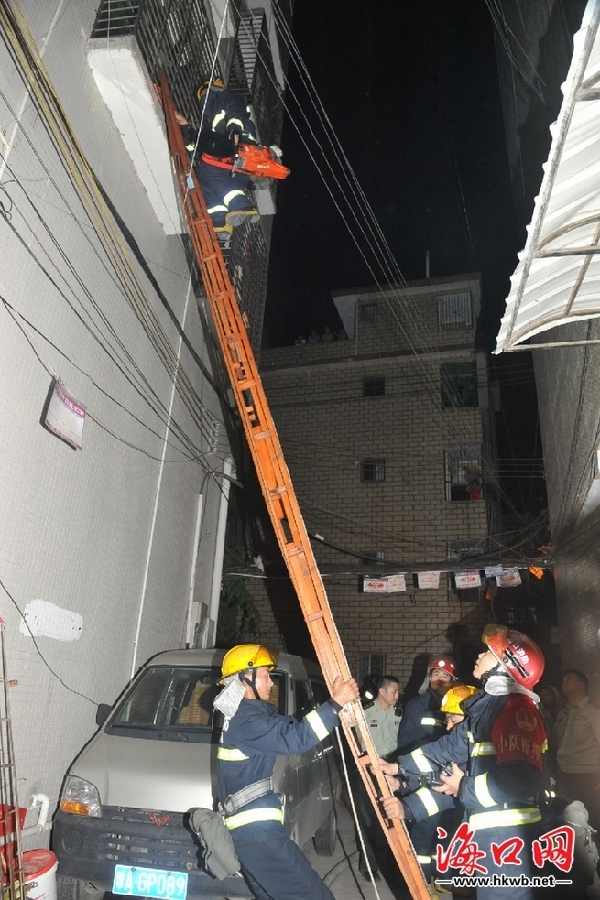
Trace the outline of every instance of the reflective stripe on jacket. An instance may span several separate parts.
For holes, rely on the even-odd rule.
[[[221,804],[229,796],[262,779],[272,776],[277,756],[307,752],[331,732],[338,723],[338,706],[331,699],[299,720],[292,717],[278,714],[274,706],[266,701],[244,699],[222,733],[217,753],[218,794]],[[272,790],[224,820],[237,841],[248,830],[241,826],[254,825],[252,832],[282,827],[283,817],[278,797]]]

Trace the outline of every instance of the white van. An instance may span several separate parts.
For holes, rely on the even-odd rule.
[[[58,876],[59,900],[97,900],[102,893],[122,887],[123,873],[136,872],[133,895],[182,900],[192,897],[233,899],[252,897],[240,875],[219,881],[203,870],[201,848],[189,828],[189,810],[197,807],[216,808],[216,748],[220,731],[220,714],[213,714],[212,700],[217,692],[224,650],[178,650],[159,654],[147,663],[112,709],[100,706],[97,721],[101,728],[73,763],[66,777],[53,827],[53,849],[59,859]],[[286,824],[299,847],[313,837],[318,854],[332,855],[336,838],[335,806],[342,789],[331,735],[309,752],[278,758],[273,783],[283,802]],[[270,699],[280,713],[300,717],[329,697],[319,669],[313,662],[280,653]]]

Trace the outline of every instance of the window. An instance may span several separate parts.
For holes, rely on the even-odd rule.
[[[186,733],[186,740],[201,741],[200,734],[212,730],[214,724],[213,701],[221,689],[218,682],[221,670],[217,667],[157,666],[148,668],[134,683],[106,726],[108,733],[117,734],[125,733],[148,739],[180,741],[182,732]],[[270,700],[283,714],[285,675],[275,671],[271,676],[274,682]]]
[[[474,407],[478,406],[476,371],[476,365],[474,360],[472,361],[442,364],[440,370],[442,404],[443,408],[457,407]]]
[[[385,565],[385,551],[376,550],[365,554],[365,556],[361,557],[361,565],[366,566],[381,565]]]
[[[361,321],[375,321],[377,317],[377,303],[362,303],[360,309],[360,315]]]
[[[448,448],[444,451],[445,461],[445,497],[447,501],[482,500],[483,492],[481,456],[481,447],[477,445],[468,445]]]
[[[526,607],[506,607],[506,614],[507,624],[512,625],[524,625],[537,624],[537,611],[535,607],[530,606]]]
[[[313,709],[315,706],[309,684],[308,680],[297,680],[295,683],[295,695],[296,699],[295,716],[298,720],[301,718]]]
[[[386,385],[384,377],[371,377],[363,379],[363,397],[372,397],[385,395],[385,389]]]
[[[473,324],[472,301],[470,291],[466,291],[446,295],[442,295],[437,298],[438,304],[438,325],[440,331],[453,330],[461,330],[465,328],[471,328]]]
[[[365,482],[381,482],[385,481],[386,475],[386,461],[383,459],[366,459],[361,462],[361,480]]]
[[[370,675],[376,680],[386,674],[387,660],[386,654],[365,652],[359,652],[358,657],[358,664],[357,681],[360,687]]]
[[[488,549],[487,541],[485,537],[480,538],[466,538],[458,540],[449,541],[447,544],[447,560],[451,562],[457,562],[461,560],[484,555]],[[464,568],[470,568],[466,564]]]

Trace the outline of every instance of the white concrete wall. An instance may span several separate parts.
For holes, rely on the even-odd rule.
[[[47,127],[45,114],[30,97],[18,63],[4,41],[0,41],[0,127],[6,164],[0,178],[0,346],[0,547],[0,610],[6,621],[7,674],[19,683],[10,693],[20,802],[28,806],[33,792],[48,793],[53,811],[65,769],[94,731],[95,703],[114,701],[135,668],[161,649],[183,646],[189,602],[195,521],[199,492],[205,492],[194,600],[208,604],[211,597],[212,559],[220,499],[219,474],[229,450],[224,428],[214,426],[224,419],[219,399],[187,349],[183,348],[176,384],[159,357],[98,235],[98,227]],[[206,328],[193,295],[183,246],[177,234],[166,238],[96,86],[85,52],[97,6],[96,1],[26,0],[20,4],[70,124],[95,175],[121,215],[197,353],[210,369]],[[54,374],[87,410],[82,451],[74,450],[39,424]],[[82,616],[80,639],[68,641],[20,633],[21,612],[37,598]],[[176,355],[181,338],[152,287],[123,241],[115,253],[128,257],[140,284],[139,304],[157,316],[158,328]],[[184,377],[190,388],[184,398],[179,389]],[[10,315],[6,303],[19,312]]]

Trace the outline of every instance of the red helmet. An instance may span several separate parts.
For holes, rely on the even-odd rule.
[[[432,656],[429,661],[427,671],[429,673],[434,669],[438,669],[444,671],[449,672],[454,680],[456,669],[455,664],[449,656]]]
[[[512,678],[519,684],[530,690],[538,683],[543,673],[545,664],[544,657],[540,648],[531,638],[517,631],[510,630],[505,626],[493,624],[485,627],[482,638],[483,641]]]

